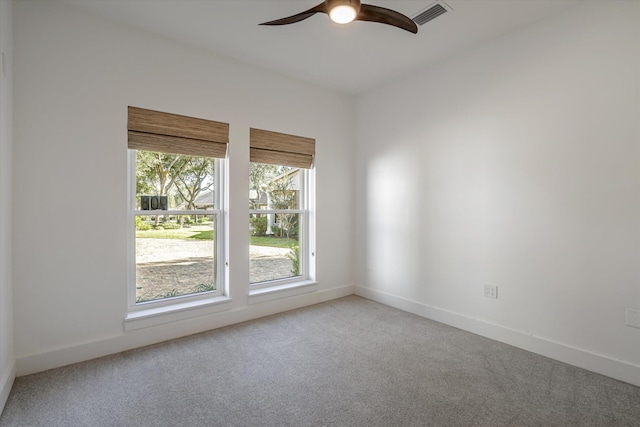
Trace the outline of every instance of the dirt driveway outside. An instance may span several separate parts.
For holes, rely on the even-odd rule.
[[[140,238],[136,242],[136,297],[141,300],[155,299],[160,295],[166,295],[172,292],[186,294],[194,292],[194,288],[201,285],[213,284],[214,273],[213,266],[213,242],[209,240]],[[291,276],[293,266],[291,261],[285,256],[289,253],[289,249],[250,245],[250,279],[251,283],[277,279]]]

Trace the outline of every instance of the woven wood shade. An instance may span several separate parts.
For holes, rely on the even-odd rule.
[[[273,164],[303,168],[311,168],[315,154],[315,139],[251,128],[250,131],[250,162]]]
[[[197,156],[225,158],[229,139],[229,124],[173,114],[128,106],[128,148],[137,150],[156,151]]]

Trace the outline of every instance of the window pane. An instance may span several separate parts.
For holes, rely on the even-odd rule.
[[[136,220],[136,303],[209,291],[216,290],[215,271],[215,215],[182,215],[178,216],[160,215],[137,215]]]
[[[258,163],[251,162],[250,165],[250,178],[249,199],[250,209],[300,209],[301,171],[299,168]]]
[[[301,274],[299,240],[298,232],[300,223],[300,214],[293,214],[282,213],[278,214],[251,214],[249,219],[251,232],[250,237],[250,282],[255,283],[300,276]]]
[[[136,151],[136,209],[141,210],[189,210],[214,209],[214,159],[205,157],[190,156],[157,152]]]

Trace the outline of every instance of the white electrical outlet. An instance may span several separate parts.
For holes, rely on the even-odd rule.
[[[485,297],[497,299],[498,297],[498,287],[496,286],[489,285],[485,284],[484,287],[484,295]]]
[[[627,308],[625,310],[625,324],[628,326],[636,328],[640,328],[640,310],[637,309]]]

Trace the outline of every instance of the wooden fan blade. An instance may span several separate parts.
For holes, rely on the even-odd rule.
[[[417,24],[410,18],[398,12],[381,7],[366,4],[362,4],[360,12],[356,18],[356,20],[375,22],[386,24],[400,28],[415,34],[418,32]]]
[[[310,17],[319,12],[325,13],[325,3],[323,2],[315,7],[303,12],[284,18],[259,24],[260,25],[285,25],[294,23],[302,21]]]

